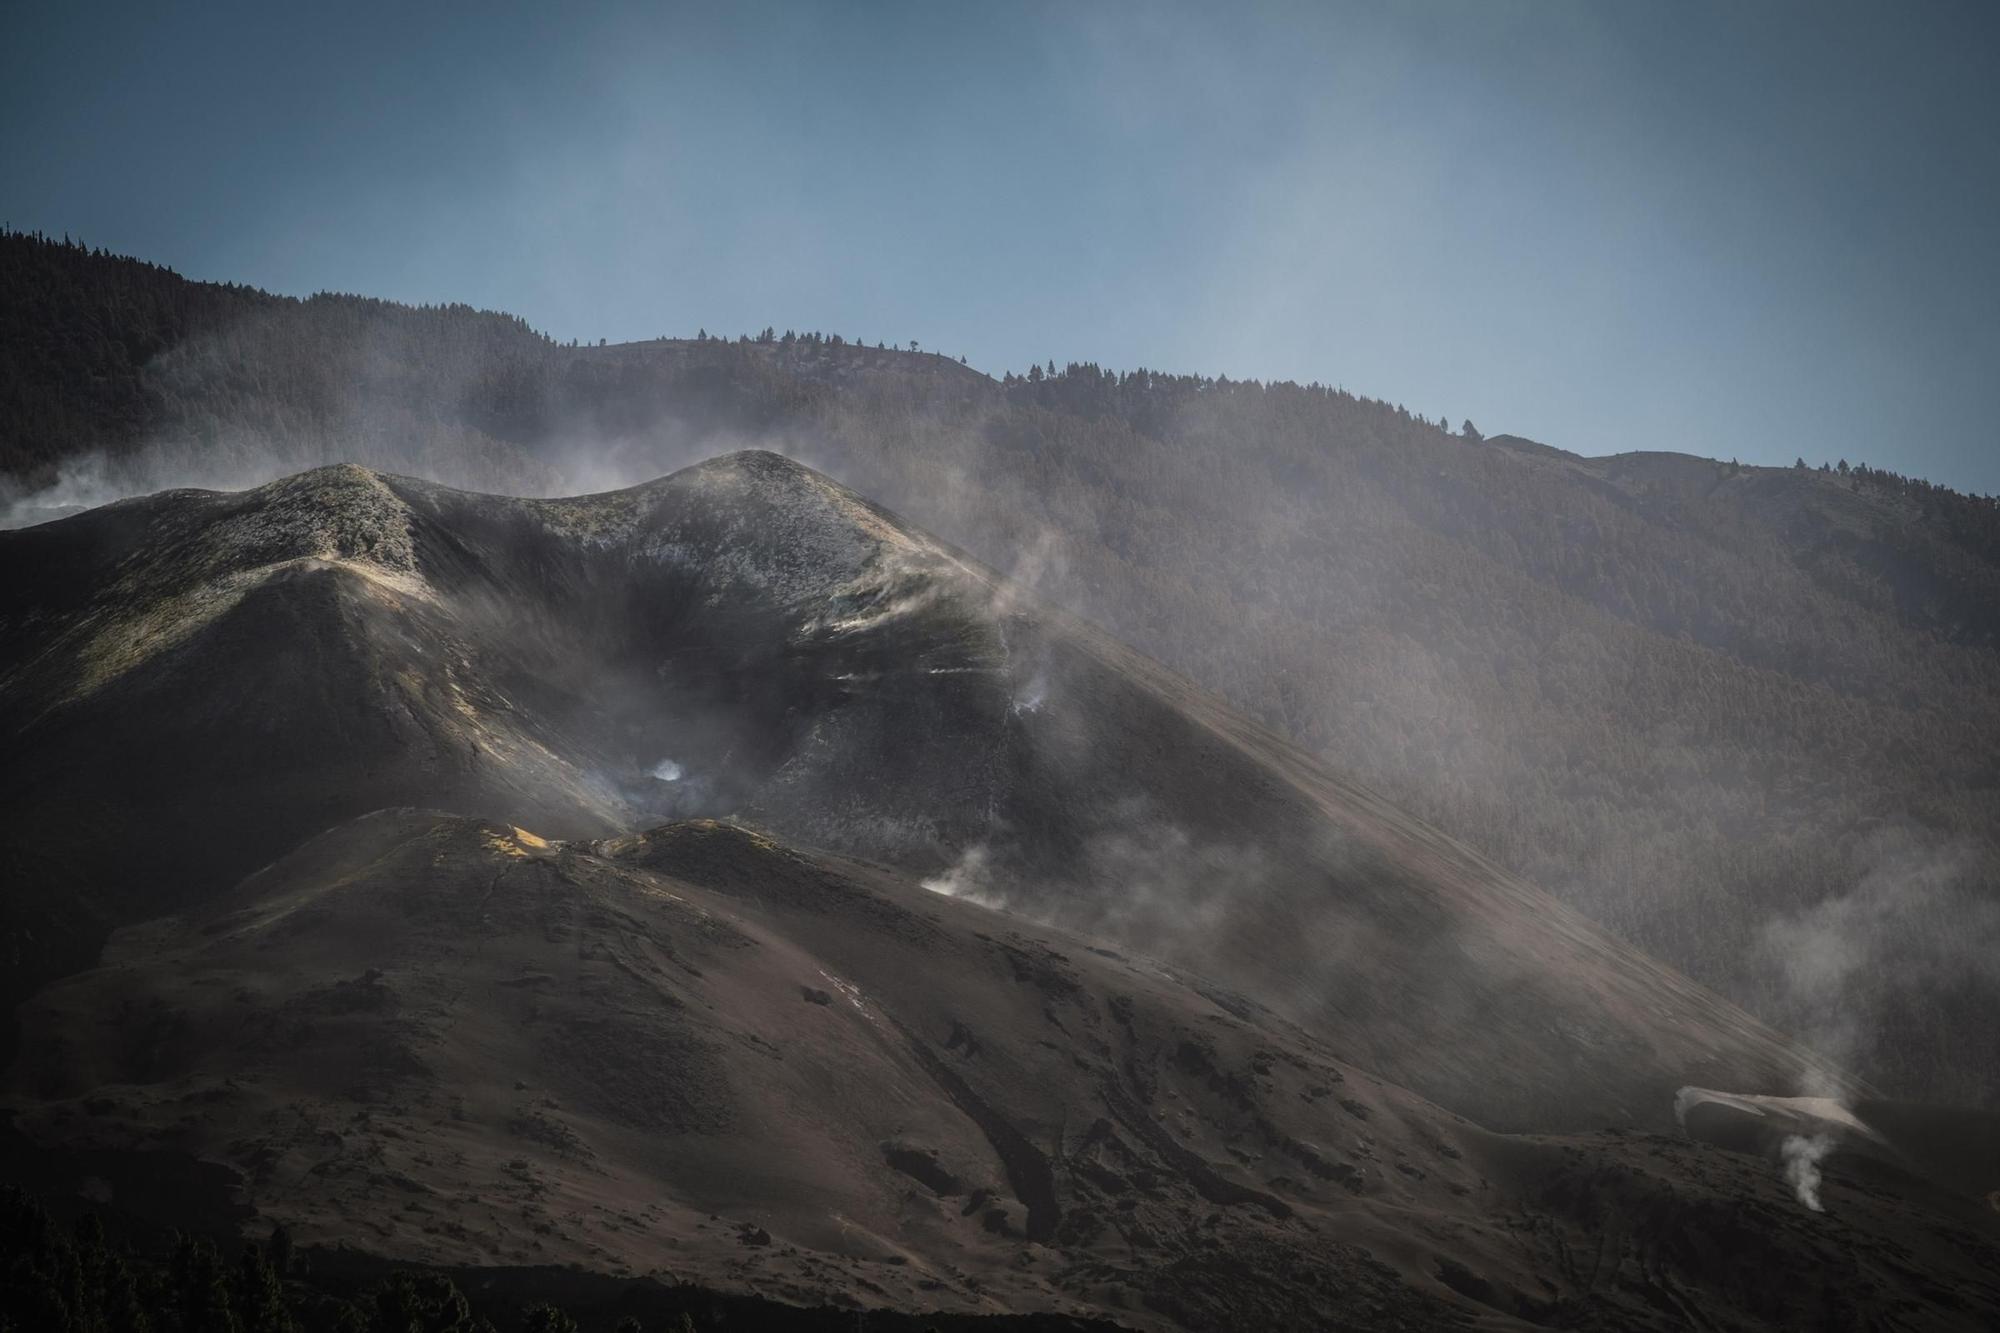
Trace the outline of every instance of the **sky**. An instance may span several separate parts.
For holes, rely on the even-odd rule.
[[[2000,4],[1448,0],[1290,6],[1130,4],[257,5],[10,1],[0,53],[0,220],[155,260],[196,278],[501,308],[566,341],[810,328],[943,350],[994,374],[1048,360],[1329,384],[1588,454],[1663,448],[1759,463],[1853,459],[1984,493],[2000,492]]]

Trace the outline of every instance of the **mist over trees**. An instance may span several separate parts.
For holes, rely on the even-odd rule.
[[[829,472],[1111,631],[1672,964],[1901,1094],[1992,1104],[2000,1099],[2000,1037],[1987,1021],[2000,997],[2000,516],[1994,502],[1852,462],[1759,469],[1672,453],[1584,459],[1332,388],[1048,364],[994,381],[934,352],[796,332],[564,347],[504,314],[323,295],[302,301],[205,283],[59,241],[0,236],[0,469],[52,505],[172,484],[235,485],[343,459],[473,488],[543,494],[629,484],[729,447],[773,447]]]

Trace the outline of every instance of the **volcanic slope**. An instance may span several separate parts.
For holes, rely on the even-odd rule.
[[[1989,1328],[2000,1312],[2000,1216],[1880,1162],[1837,1154],[1827,1165],[1823,1214],[1806,1210],[1766,1159],[1652,1133],[1499,1136],[1364,1071],[1253,1001],[1159,965],[933,892],[870,862],[795,850],[728,822],[687,820],[596,843],[555,843],[521,827],[401,809],[343,823],[190,914],[118,930],[100,967],[51,985],[31,1002],[3,1101],[20,1133],[116,1207],[192,1157],[259,1229],[282,1220],[303,1244],[340,1245],[438,1265],[575,1264],[597,1272],[655,1274],[800,1302],[966,1313],[1039,1310],[1105,1316],[1132,1328]]]
[[[242,493],[168,492],[0,537],[0,732],[10,753],[0,797],[15,829],[7,923],[18,992],[89,962],[109,926],[188,910],[332,824],[387,806],[421,806],[504,820],[557,839],[600,838],[679,816],[740,815],[789,839],[894,863],[940,887],[1200,972],[1313,1029],[1346,1059],[1496,1130],[1668,1127],[1680,1085],[1786,1094],[1808,1075],[1801,1057],[1774,1033],[1087,626],[1035,609],[1005,580],[805,467],[754,451],[716,459],[632,490],[552,502],[480,496],[346,466],[322,469]]]

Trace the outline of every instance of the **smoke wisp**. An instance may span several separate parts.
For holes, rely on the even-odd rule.
[[[2000,981],[2000,903],[1983,882],[1975,849],[1907,827],[1876,833],[1861,852],[1866,869],[1853,889],[1765,923],[1757,947],[1778,991],[1774,1001],[1785,1026],[1835,1064],[1856,1070],[1898,1072],[1919,1062],[1943,1069],[1965,1063],[1957,1051],[1914,1049],[1913,1033],[1945,1041],[1944,1030],[1921,1016],[1976,1004]],[[1805,1095],[1840,1095],[1832,1086],[1806,1086]]]
[[[1821,1192],[1823,1182],[1821,1164],[1833,1150],[1834,1142],[1830,1135],[1786,1135],[1779,1146],[1784,1176],[1800,1203],[1815,1213],[1824,1211]]]

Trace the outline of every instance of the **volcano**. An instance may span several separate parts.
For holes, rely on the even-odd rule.
[[[908,1310],[1066,1312],[1147,1327],[1328,1326],[1789,1324],[1805,1311],[1872,1311],[1889,1323],[1949,1292],[1967,1328],[2000,1312],[1995,1215],[1969,1182],[1892,1154],[1828,1160],[1823,1214],[1802,1209],[1767,1158],[1684,1135],[1677,1090],[1870,1092],[1769,1029],[1102,634],[810,469],[755,451],[718,458],[635,489],[558,501],[491,497],[344,466],[239,493],[169,491],[0,536],[0,734],[8,737],[8,938],[18,1029],[6,1100],[27,1150],[73,1160],[115,1198],[168,1157],[216,1169],[233,1206],[290,1224],[305,1241],[454,1266],[551,1261],[615,1273],[671,1272],[722,1288]]]

